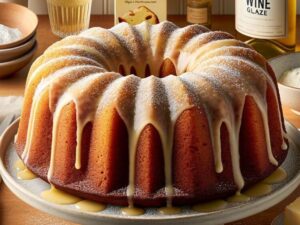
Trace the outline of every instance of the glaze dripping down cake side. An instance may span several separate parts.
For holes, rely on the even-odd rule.
[[[77,196],[105,203],[120,205],[156,206],[192,204],[229,196],[260,181],[272,173],[285,159],[288,146],[284,138],[285,133],[276,81],[272,70],[265,59],[243,42],[234,39],[230,34],[219,31],[214,32],[196,24],[181,29],[169,22],[164,22],[157,25],[142,24],[134,26],[123,23],[109,29],[93,28],[84,32],[77,36],[70,36],[52,45],[32,66],[26,83],[25,98],[16,143],[17,152],[29,169],[38,176],[61,189]]]

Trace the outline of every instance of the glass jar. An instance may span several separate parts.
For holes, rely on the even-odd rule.
[[[212,5],[211,0],[188,0],[187,3],[187,20],[189,23],[198,24],[206,26],[210,28],[211,27],[211,23]]]
[[[92,0],[47,0],[48,11],[52,30],[53,33],[61,37],[64,37],[77,34],[84,30],[88,29],[90,21],[90,17],[91,11]]]

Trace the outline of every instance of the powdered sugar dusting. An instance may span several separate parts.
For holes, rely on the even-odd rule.
[[[266,88],[269,84],[276,94],[276,87],[266,70],[267,61],[242,42],[233,39],[231,35],[222,31],[213,32],[201,26],[197,25],[180,28],[168,21],[154,26],[145,23],[135,26],[122,23],[110,29],[94,28],[83,32],[78,36],[69,37],[53,45],[44,53],[41,65],[36,68],[27,82],[28,89],[35,91],[30,119],[28,141],[25,154],[29,152],[35,117],[35,111],[40,100],[40,93],[49,89],[50,93],[49,99],[51,112],[54,112],[54,124],[51,160],[48,177],[51,181],[55,147],[55,139],[58,126],[58,119],[64,105],[71,101],[76,105],[77,140],[76,155],[76,168],[81,168],[81,139],[84,126],[95,117],[100,116],[108,109],[115,109],[127,127],[129,139],[129,178],[127,190],[128,203],[133,207],[135,188],[135,165],[137,144],[141,133],[146,126],[150,124],[156,129],[160,136],[164,155],[165,191],[168,207],[172,202],[173,191],[172,170],[172,158],[174,129],[176,121],[185,110],[195,107],[204,109],[209,125],[209,130],[214,153],[216,172],[220,174],[223,170],[220,128],[224,123],[229,131],[233,175],[236,184],[240,190],[245,186],[239,163],[239,135],[245,99],[248,95],[253,97],[262,113],[267,140],[269,134],[266,95]],[[153,76],[145,77],[147,64],[152,75],[159,76],[161,67],[166,58],[173,62],[178,76],[170,75],[163,78]],[[268,147],[269,158],[271,163],[276,164],[270,147]],[[139,77],[131,75],[123,76],[118,72],[122,69],[125,74],[136,73]]]
[[[162,79],[162,81],[165,86],[166,92],[168,97],[171,116],[172,121],[175,121],[184,110],[189,108],[193,106],[192,105],[191,99],[187,90],[181,81],[175,76],[171,75],[166,77]]]
[[[0,24],[0,44],[6,44],[17,40],[21,38],[22,36],[22,35],[21,31],[17,28],[11,28],[7,26]]]

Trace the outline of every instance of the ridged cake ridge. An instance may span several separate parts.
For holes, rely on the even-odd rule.
[[[204,27],[196,25],[180,28],[169,22],[166,22],[152,26],[146,23],[134,26],[123,23],[108,30],[100,28],[93,28],[82,33],[78,36],[69,37],[51,46],[34,64],[30,72],[26,87],[25,104],[30,105],[29,119],[27,123],[28,131],[26,135],[26,142],[22,156],[25,163],[29,158],[34,129],[36,111],[45,98],[49,100],[49,108],[53,114],[53,124],[51,156],[48,174],[48,182],[52,181],[56,148],[56,141],[61,114],[66,106],[74,103],[76,111],[76,150],[75,169],[82,169],[82,135],[87,124],[92,123],[96,117],[112,106],[126,125],[129,141],[129,163],[127,195],[130,206],[134,205],[135,187],[135,165],[137,147],[140,135],[147,125],[152,125],[160,135],[164,160],[165,193],[168,205],[172,205],[172,198],[174,191],[172,176],[172,157],[174,130],[176,122],[184,111],[194,108],[204,108],[208,121],[216,173],[223,173],[221,137],[221,127],[224,123],[228,130],[234,180],[239,192],[245,185],[240,166],[239,143],[239,137],[245,101],[247,97],[253,98],[261,114],[265,133],[269,161],[274,165],[279,165],[272,152],[268,123],[267,92],[268,86],[275,93],[276,103],[280,105],[275,84],[268,73],[266,60],[244,43],[236,40],[230,35],[224,32],[213,32]],[[162,78],[164,66],[173,68],[173,74]],[[282,143],[285,143],[282,123]],[[279,116],[281,112],[277,106]]]

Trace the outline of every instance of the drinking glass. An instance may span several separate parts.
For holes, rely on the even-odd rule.
[[[91,11],[92,0],[47,0],[48,11],[49,15],[52,32],[60,37],[64,37],[77,34],[84,30],[88,29],[90,21],[90,17]]]

